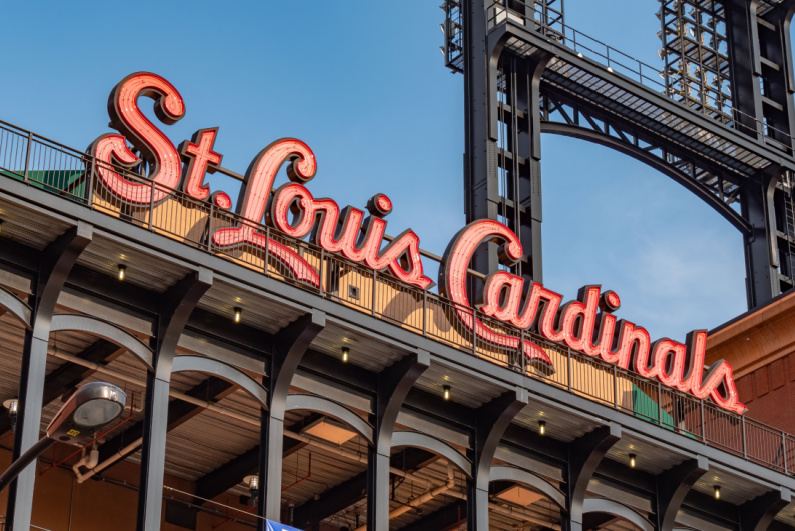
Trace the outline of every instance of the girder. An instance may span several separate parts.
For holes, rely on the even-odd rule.
[[[789,29],[795,6],[792,2],[752,2],[748,0],[662,1],[660,10],[663,72],[566,26],[561,16],[553,22],[544,17],[544,5],[522,0],[507,1],[471,0],[455,3],[458,21],[447,26],[466,60],[453,70],[463,71],[466,79],[467,149],[465,156],[465,210],[468,220],[487,218],[503,222],[518,235],[526,255],[512,272],[542,282],[540,132],[560,134],[595,142],[640,160],[676,180],[728,220],[745,238],[748,308],[760,307],[795,285],[795,212],[790,174],[795,172],[794,146],[795,116],[791,95],[795,90]],[[471,267],[484,273],[495,268],[497,249],[490,246],[475,256]],[[476,298],[480,285],[474,280],[469,289]]]

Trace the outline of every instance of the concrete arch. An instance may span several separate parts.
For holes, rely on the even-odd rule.
[[[654,525],[635,510],[627,506],[609,499],[599,498],[586,498],[583,503],[583,514],[598,512],[614,515],[628,521],[643,531],[655,531]]]
[[[52,317],[50,333],[61,331],[82,331],[100,337],[126,349],[142,361],[149,370],[154,370],[154,355],[151,349],[136,337],[124,330],[110,323],[94,317],[74,314],[57,314]]]
[[[285,411],[296,410],[309,410],[325,414],[338,419],[347,424],[355,430],[371,444],[373,444],[373,429],[371,425],[350,409],[338,403],[328,399],[314,395],[304,394],[291,394],[287,396]]]
[[[684,173],[674,168],[643,148],[627,144],[612,136],[579,126],[553,122],[541,122],[541,132],[579,139],[598,144],[625,154],[661,172],[689,190],[719,213],[744,235],[750,235],[752,229],[749,223],[739,214],[713,194],[705,187]]]
[[[446,459],[464,472],[468,478],[472,479],[472,464],[469,459],[454,448],[446,443],[436,438],[421,433],[408,431],[397,431],[393,433],[392,442],[392,447],[408,446],[425,449]]]
[[[268,410],[267,399],[267,392],[265,388],[243,372],[227,364],[203,356],[179,355],[181,356],[174,356],[171,373],[191,371],[198,372],[212,375],[225,380],[238,386],[249,394],[260,403],[263,409]]]
[[[13,315],[20,323],[28,329],[32,329],[32,309],[24,302],[13,293],[4,288],[0,287],[0,307],[1,307]]]
[[[549,482],[530,472],[515,467],[505,466],[496,466],[491,468],[490,475],[490,481],[509,481],[526,485],[531,487],[542,493],[546,497],[555,503],[562,511],[566,511],[566,499],[565,494]]]

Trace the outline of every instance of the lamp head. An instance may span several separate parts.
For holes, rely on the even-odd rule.
[[[250,504],[253,505],[257,503],[259,490],[259,476],[255,475],[251,475],[244,478],[244,482],[249,488],[250,500]]]
[[[18,416],[18,407],[19,401],[15,398],[13,399],[8,399],[3,402],[3,406],[8,410],[9,414],[10,423],[11,431],[15,432],[16,425]]]
[[[94,438],[97,431],[117,418],[123,412],[126,402],[126,395],[123,390],[112,384],[100,382],[94,382],[82,386],[71,396],[54,417],[47,429],[47,437],[58,441],[81,446]]]

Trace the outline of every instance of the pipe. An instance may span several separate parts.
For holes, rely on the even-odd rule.
[[[85,446],[84,448],[83,446],[81,459],[76,463],[73,465],[72,469],[74,472],[75,476],[79,477],[80,475],[80,467],[84,465],[87,462],[88,458],[86,455]],[[58,465],[53,465],[56,466]]]
[[[90,451],[88,460],[85,464],[85,467],[90,470],[96,467],[98,463],[99,459],[99,452],[95,444]]]
[[[530,513],[526,509],[515,507],[505,507],[493,502],[489,502],[489,510],[493,511],[500,514],[518,519],[538,525],[544,526],[555,531],[561,531],[561,526],[546,520],[540,518]],[[446,494],[461,500],[467,500],[467,495],[457,491],[448,491]]]
[[[448,478],[446,483],[428,491],[425,493],[409,500],[404,504],[390,511],[389,516],[390,520],[404,514],[412,509],[420,506],[440,495],[455,487],[455,481],[453,465],[449,462],[447,464]],[[355,531],[366,531],[367,525],[358,527]]]

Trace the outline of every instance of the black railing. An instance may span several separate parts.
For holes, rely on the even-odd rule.
[[[129,180],[169,194],[170,198],[154,206],[133,207],[112,195],[97,182],[94,170],[100,163],[88,155],[4,122],[0,122],[0,174],[165,236],[197,249],[229,260],[268,276],[314,292],[323,297],[389,322],[415,333],[568,391],[759,464],[790,475],[795,468],[795,437],[756,421],[722,410],[710,401],[697,399],[618,367],[547,341],[536,335],[489,318],[475,309],[461,306],[435,293],[406,285],[387,273],[375,271],[324,250],[307,241],[290,238],[268,226],[260,225],[257,230],[271,242],[262,248],[244,244],[231,248],[218,248],[210,237],[216,229],[241,225],[242,217],[197,200],[178,190],[164,189],[139,175],[120,168],[112,168]],[[552,360],[555,371],[550,373],[531,366],[518,349],[496,346],[476,337],[468,325],[474,317],[496,332],[530,340],[541,346]],[[284,262],[276,256],[280,247],[292,251],[313,267],[319,275],[319,283],[296,280]]]

